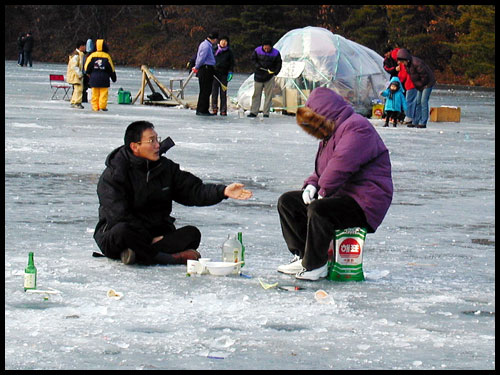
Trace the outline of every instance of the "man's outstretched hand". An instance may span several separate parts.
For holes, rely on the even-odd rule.
[[[242,200],[246,200],[252,197],[253,193],[249,190],[244,189],[244,185],[240,183],[232,183],[225,188],[224,193],[227,197],[234,199]]]

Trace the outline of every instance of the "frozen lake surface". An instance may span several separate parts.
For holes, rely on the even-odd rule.
[[[495,369],[495,92],[434,89],[429,105],[461,106],[461,123],[428,123],[428,129],[383,128],[380,120],[372,121],[390,150],[395,190],[392,206],[377,233],[366,236],[364,268],[368,280],[359,283],[307,282],[276,272],[277,266],[291,259],[280,230],[276,204],[282,192],[301,188],[304,179],[312,172],[318,142],[296,126],[295,118],[274,113],[267,120],[240,118],[235,110],[226,117],[203,118],[188,109],[116,104],[120,86],[136,95],[140,87],[141,69],[117,67],[118,81],[110,87],[109,112],[93,113],[86,102],[84,110],[71,109],[68,101],[50,100],[49,73],[66,74],[66,64],[34,64],[33,68],[19,68],[14,61],[5,61],[5,369],[17,369],[193,369]],[[194,224],[202,231],[201,255],[219,261],[226,236],[242,231],[247,263],[243,271],[249,278],[238,276],[218,277],[209,275],[186,277],[186,266],[126,266],[117,261],[91,256],[98,249],[92,237],[97,218],[96,184],[109,151],[122,144],[126,126],[136,120],[152,121],[161,137],[171,136],[177,145],[166,155],[207,182],[242,182],[255,193],[250,201],[227,200],[215,206],[201,208],[173,205],[178,226]],[[42,295],[23,292],[23,272],[31,250],[35,255],[39,289],[54,288],[62,293],[45,300]],[[259,278],[269,283],[301,286],[305,289],[292,292],[261,288]],[[333,298],[331,304],[316,303],[313,293],[322,288]],[[156,69],[155,75],[166,85],[168,78],[188,73]],[[232,98],[247,75],[237,73],[228,88]],[[120,301],[106,298],[110,287],[124,294]],[[198,94],[196,78],[188,85],[188,95]]]

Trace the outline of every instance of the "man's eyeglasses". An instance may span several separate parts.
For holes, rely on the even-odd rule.
[[[150,139],[142,141],[137,142],[135,142],[139,144],[143,143],[148,144],[152,144],[156,142],[159,144],[161,143],[161,137],[151,137]]]

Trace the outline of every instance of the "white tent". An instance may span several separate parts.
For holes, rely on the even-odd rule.
[[[282,70],[276,79],[276,84],[273,94],[273,109],[295,113],[298,107],[303,106],[311,90],[317,87],[327,87],[333,89],[351,103],[357,112],[367,115],[371,113],[372,100],[379,98],[379,92],[384,89],[388,79],[388,75],[383,68],[383,58],[374,51],[366,47],[319,27],[307,27],[289,31],[273,46],[280,51],[283,62]],[[252,74],[241,86],[237,95],[238,104],[245,109],[250,109],[254,78]]]

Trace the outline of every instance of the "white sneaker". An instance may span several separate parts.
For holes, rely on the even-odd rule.
[[[320,279],[326,277],[328,273],[328,269],[327,264],[329,263],[325,263],[325,265],[316,269],[309,271],[308,271],[304,268],[295,275],[296,279],[315,281]]]
[[[277,270],[279,272],[281,272],[287,274],[295,274],[300,271],[302,270],[302,259],[297,255],[295,255],[291,262],[288,264],[279,266]]]

